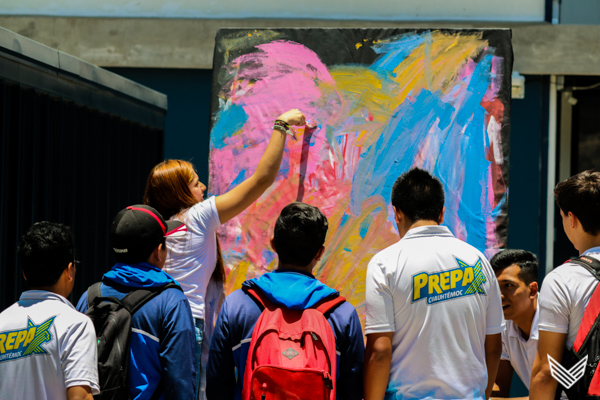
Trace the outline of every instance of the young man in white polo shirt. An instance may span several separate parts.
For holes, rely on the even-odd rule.
[[[489,261],[496,275],[501,291],[504,316],[506,320],[506,329],[502,334],[502,354],[496,381],[500,391],[492,393],[495,397],[509,397],[513,374],[514,370],[528,389],[530,385],[530,377],[537,350],[538,336],[538,322],[539,312],[537,304],[538,285],[536,281],[538,273],[538,260],[533,253],[523,250],[510,250],[500,251]]]
[[[485,256],[475,248],[454,237],[448,228],[442,225],[444,213],[444,192],[441,183],[425,170],[414,168],[399,177],[392,188],[392,200],[400,241],[375,255],[368,266],[366,284],[366,328],[367,342],[365,358],[365,400],[400,399],[487,399],[491,393],[501,353],[501,334],[505,325],[502,313],[500,291],[493,272]]]
[[[64,225],[46,222],[38,222],[20,239],[19,252],[23,274],[31,289],[22,293],[20,300],[0,314],[0,399],[71,400],[92,400],[92,395],[99,393],[97,362],[96,336],[92,322],[87,316],[78,312],[67,299],[73,288],[75,275],[74,243],[70,229]]]
[[[542,399],[554,399],[558,382],[552,376],[550,371],[549,356],[560,363],[567,349],[573,348],[584,312],[599,281],[586,268],[578,264],[567,262],[549,273],[544,280],[539,298],[539,334],[538,349],[531,378],[530,398],[535,400]],[[587,256],[600,260],[600,172],[586,171],[573,176],[557,185],[554,191],[555,198],[560,209],[564,231],[580,256]]]

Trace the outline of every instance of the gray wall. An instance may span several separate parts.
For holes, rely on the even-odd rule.
[[[560,24],[566,24],[593,25],[600,25],[600,1],[596,0],[564,0],[561,2],[560,15]],[[590,51],[597,51],[598,47],[590,48]]]

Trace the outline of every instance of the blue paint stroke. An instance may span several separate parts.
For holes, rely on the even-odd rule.
[[[341,135],[337,136],[334,136],[334,131],[329,125],[326,130],[326,139],[336,158],[338,165],[342,165],[344,161],[343,159],[342,150],[340,149],[341,145],[342,139]],[[314,141],[313,144],[314,146]]]
[[[245,180],[246,180],[247,176],[247,171],[246,169],[242,169],[237,176],[229,186],[226,190],[225,193],[229,191],[234,188]]]
[[[240,130],[247,121],[248,117],[242,106],[233,104],[227,108],[220,110],[215,118],[216,122],[210,133],[211,143],[210,143],[213,148],[220,149],[224,147],[227,143],[227,138],[234,135],[238,131]]]
[[[508,200],[509,189],[507,188],[505,193],[502,196],[502,197],[496,206],[492,211],[492,215],[494,219],[498,218],[501,215],[504,208]]]
[[[361,221],[359,229],[359,234],[362,239],[364,239],[370,226],[373,221],[373,214],[370,214]]]
[[[461,200],[457,215],[461,223],[465,225],[467,235],[465,241],[483,252],[487,247],[487,235],[486,224],[491,218],[491,202],[488,195],[491,162],[487,160],[485,156],[489,142],[485,143],[487,136],[485,120],[487,111],[480,105],[491,80],[491,71],[492,55],[486,55],[476,66],[467,91],[471,96],[461,110],[457,118],[457,123],[462,126],[466,126],[463,137],[463,152],[464,178],[463,190],[460,194]]]
[[[349,214],[344,214],[341,219],[340,223],[340,227],[344,226],[348,220],[349,220],[350,216]]]
[[[400,174],[408,170],[417,163],[439,178],[443,185],[446,195],[446,225],[456,234],[481,251],[487,249],[487,235],[486,224],[493,219],[488,191],[491,163],[485,157],[489,142],[486,131],[486,110],[480,105],[492,78],[491,73],[492,55],[488,54],[482,57],[469,80],[468,86],[457,99],[444,100],[441,92],[423,89],[397,107],[378,140],[361,154],[360,163],[353,179],[349,211],[354,215],[360,215],[363,202],[373,195],[380,195],[390,200],[392,185]],[[411,49],[390,45],[387,47],[400,56]],[[420,43],[413,36],[405,45]],[[392,67],[391,63],[380,63],[387,67]]]
[[[392,41],[381,42],[373,45],[372,48],[375,53],[383,55],[374,62],[370,68],[374,70],[380,69],[391,72],[399,65],[419,46],[427,39],[428,35],[430,39],[431,37],[430,31],[420,35],[416,33],[403,34],[400,39]]]
[[[351,197],[350,208],[355,215],[360,214],[361,204],[373,195],[380,195],[389,201],[391,193],[391,188],[397,177],[411,167],[420,150],[419,146],[429,136],[428,132],[437,119],[441,119],[438,126],[448,126],[454,109],[451,105],[443,103],[438,96],[424,89],[416,98],[414,104],[410,101],[406,101],[398,106],[376,143],[372,145],[363,159],[354,177]],[[443,144],[445,138],[441,137],[432,139]]]
[[[467,243],[471,244],[483,252],[486,248],[486,240],[487,234],[485,222],[492,215],[487,197],[488,175],[490,162],[485,159],[483,140],[485,129],[484,121],[485,117],[485,109],[479,106],[475,110],[471,122],[467,124],[461,150],[466,156],[463,160],[464,169],[463,170],[464,182],[460,196],[460,205],[456,215],[460,221],[465,226]]]
[[[277,258],[275,254],[271,251],[267,249],[263,249],[261,253],[262,256],[265,261],[265,266],[266,266],[270,265],[272,261],[273,261]]]

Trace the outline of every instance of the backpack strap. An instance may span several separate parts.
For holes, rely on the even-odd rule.
[[[579,351],[593,326],[596,320],[600,314],[600,285],[597,285],[584,311],[583,317],[579,328],[577,334],[576,339],[573,346],[574,351],[577,352]]]
[[[163,393],[164,391],[164,380],[162,377],[157,387],[149,400],[158,400]]]
[[[346,301],[345,297],[339,296],[334,297],[329,297],[324,299],[320,301],[311,308],[315,309],[323,314],[325,314],[335,308],[342,303]],[[262,311],[266,308],[274,308],[275,306],[271,300],[261,291],[263,290],[257,290],[253,288],[244,288],[244,291],[258,303]]]
[[[180,286],[172,282],[168,283],[168,284],[161,287],[149,289],[137,289],[130,292],[125,297],[121,299],[121,303],[130,313],[132,315],[147,302],[165,290],[171,288],[176,288],[182,290]]]
[[[98,297],[102,297],[101,290],[101,282],[96,282],[89,287],[87,291],[87,309],[89,310],[92,306],[94,302],[94,299]]]
[[[576,352],[581,348],[600,313],[600,285],[597,285],[584,311],[583,317],[572,349]],[[593,257],[581,256],[568,260],[567,262],[575,263],[584,267],[598,279],[600,280],[600,262]]]
[[[580,350],[592,338],[589,336],[590,332],[598,322],[598,317],[600,314],[600,284],[598,284],[595,289],[584,311],[580,326],[577,333],[576,339],[573,345],[573,351],[578,354]],[[600,280],[600,262],[592,257],[582,256],[567,261],[583,266],[598,279]],[[596,395],[600,393],[600,368],[595,369],[586,393],[589,395]]]
[[[263,290],[259,290],[252,288],[243,288],[248,295],[255,300],[261,309],[262,312],[266,308],[274,308],[274,303],[261,291]]]
[[[585,256],[576,257],[568,260],[564,263],[574,263],[582,266],[588,270],[593,276],[600,280],[600,261],[592,257],[590,257],[583,255]]]
[[[339,295],[333,298],[329,297],[322,300],[314,306],[312,307],[323,314],[325,314],[331,311],[335,308],[347,300],[344,297]]]

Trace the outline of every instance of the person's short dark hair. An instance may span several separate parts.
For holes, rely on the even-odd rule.
[[[391,201],[393,206],[400,211],[413,222],[420,220],[432,220],[437,221],[441,214],[443,209],[445,199],[443,186],[439,180],[427,171],[419,168],[414,168],[402,174],[395,182],[392,188]]]
[[[300,202],[294,202],[283,208],[275,224],[273,244],[281,264],[285,264],[302,267],[309,265],[316,255],[319,250],[324,244],[328,228],[328,221],[324,214],[316,207]]]
[[[600,173],[589,170],[575,175],[562,182],[558,183],[554,191],[554,195],[558,205],[565,215],[570,211],[578,218],[582,225],[584,231],[592,235],[598,235],[600,231]]]
[[[54,223],[43,221],[34,224],[21,238],[18,249],[21,265],[29,287],[31,288],[51,286],[56,284],[64,270],[69,264],[75,260],[75,248],[71,229],[67,226],[58,223]]]
[[[506,268],[512,265],[517,265],[521,268],[518,274],[518,278],[528,285],[537,279],[539,265],[537,257],[531,252],[523,250],[511,249],[507,249],[495,254],[490,261],[490,263],[495,273],[499,273]]]

